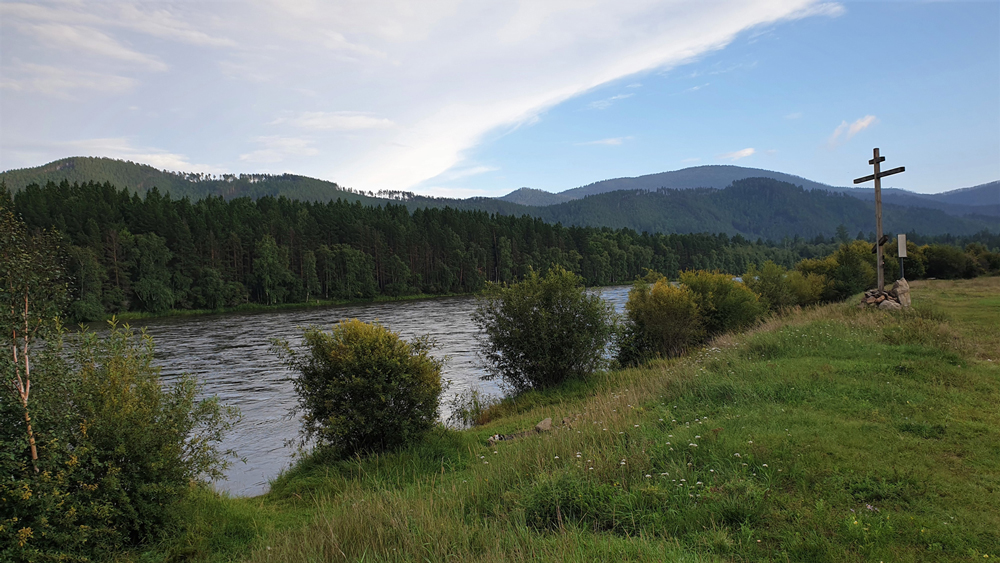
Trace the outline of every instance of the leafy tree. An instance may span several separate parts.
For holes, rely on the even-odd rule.
[[[407,342],[383,326],[351,319],[340,323],[326,333],[315,327],[305,330],[303,347],[296,351],[286,342],[276,342],[280,355],[295,373],[293,383],[299,398],[299,408],[303,416],[303,433],[306,440],[314,440],[320,448],[328,449],[341,457],[392,449],[421,438],[436,422],[442,385],[440,375],[443,362],[430,356],[431,344],[425,337]]]
[[[285,263],[274,238],[269,235],[264,235],[256,244],[256,258],[254,262],[254,270],[256,279],[268,305],[282,302],[288,290],[283,285],[292,277]]]
[[[152,233],[135,236],[135,256],[134,261],[136,270],[133,288],[145,311],[156,313],[164,312],[173,307],[175,297],[171,287],[171,273],[168,264],[173,255],[167,247],[165,239]]]
[[[479,351],[487,373],[484,379],[499,379],[502,385],[515,393],[556,385],[567,379],[582,378],[591,374],[604,363],[605,351],[615,331],[613,308],[597,295],[589,294],[584,288],[580,277],[556,265],[543,277],[532,269],[525,280],[509,285],[489,284],[484,294],[480,296],[473,318],[479,330]]]
[[[680,282],[694,293],[695,299],[703,318],[706,331],[710,337],[725,332],[744,329],[754,324],[762,317],[766,310],[765,306],[760,302],[756,294],[744,284],[734,281],[731,275],[702,271],[689,271],[681,273]]]
[[[619,347],[619,361],[626,365],[637,364],[651,357],[673,357],[681,354],[690,346],[701,342],[705,335],[703,323],[694,293],[688,287],[672,285],[666,277],[651,271],[647,276],[636,281],[629,293],[625,308],[627,320],[625,326],[625,332]]]

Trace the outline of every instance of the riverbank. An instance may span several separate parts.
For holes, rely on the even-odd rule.
[[[338,462],[309,457],[275,481],[269,494],[251,498],[227,498],[201,489],[183,509],[183,525],[153,551],[135,556],[146,561],[176,557],[208,561],[614,560],[657,561],[977,561],[1000,554],[1000,357],[1000,277],[958,281],[916,281],[911,286],[915,309],[898,313],[857,309],[855,301],[796,312],[744,334],[724,336],[691,356],[615,372],[547,392],[526,394],[489,413],[490,423],[463,432],[440,429],[426,440],[398,453]],[[486,438],[529,428],[547,416],[558,422],[551,432],[489,447]]]

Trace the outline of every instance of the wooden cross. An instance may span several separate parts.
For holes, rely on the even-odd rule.
[[[877,275],[878,289],[880,292],[884,291],[884,271],[882,243],[884,245],[882,227],[881,182],[881,178],[887,176],[903,172],[905,171],[905,167],[900,167],[882,172],[880,170],[880,163],[885,161],[885,157],[880,156],[878,148],[873,148],[873,158],[869,162],[874,168],[874,174],[855,179],[853,184],[857,184],[874,180],[875,203],[876,213],[876,236],[877,258]]]

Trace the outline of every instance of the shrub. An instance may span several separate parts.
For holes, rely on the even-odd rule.
[[[489,284],[480,299],[472,318],[479,329],[479,351],[487,374],[484,379],[499,379],[502,385],[514,393],[556,385],[568,379],[586,377],[604,364],[605,351],[615,332],[614,309],[597,295],[587,294],[579,276],[557,266],[550,269],[544,277],[532,270],[523,281],[510,285]]]
[[[921,247],[926,266],[926,276],[944,279],[971,278],[976,275],[974,263],[962,249],[947,244],[935,244]]]
[[[105,337],[85,331],[74,344],[75,351],[69,359],[57,346],[59,340],[50,337],[48,353],[33,354],[32,418],[38,451],[37,473],[28,456],[23,424],[13,424],[16,415],[5,401],[1,407],[3,454],[0,458],[0,470],[6,477],[0,484],[0,494],[5,500],[0,507],[0,560],[87,560],[91,557],[107,557],[107,552],[153,539],[172,521],[173,508],[191,491],[192,481],[221,476],[227,453],[218,450],[218,442],[235,421],[236,410],[221,406],[215,398],[199,399],[199,387],[191,377],[183,377],[171,386],[163,386],[153,362],[153,344],[150,337],[113,324]]]
[[[744,284],[758,295],[762,304],[772,311],[776,312],[797,304],[797,300],[791,289],[787,279],[787,269],[771,261],[766,261],[759,270],[756,265],[751,264],[743,277]]]
[[[813,305],[821,301],[829,283],[826,276],[814,273],[806,274],[796,270],[787,272],[786,280],[787,284],[796,305],[803,306]]]
[[[298,396],[305,438],[341,457],[392,449],[420,438],[436,424],[442,384],[440,375],[443,362],[430,356],[431,344],[426,337],[407,342],[380,324],[368,324],[353,318],[337,324],[328,333],[312,326],[304,332],[303,350],[295,351],[285,342],[277,342],[279,353],[296,373],[293,382]]]
[[[692,291],[701,313],[708,336],[713,336],[725,332],[747,328],[757,322],[766,313],[766,307],[761,304],[756,294],[745,285],[734,280],[727,274],[698,271],[681,272],[680,281]]]
[[[690,346],[699,343],[705,335],[699,308],[693,292],[687,287],[673,287],[665,277],[648,276],[637,281],[630,291],[625,308],[627,320],[619,349],[618,360],[625,365],[633,365],[653,356],[668,357],[680,355]]]

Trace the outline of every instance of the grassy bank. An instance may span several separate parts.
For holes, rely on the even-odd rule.
[[[1000,555],[1000,277],[960,281],[913,282],[914,310],[895,313],[857,309],[853,302],[799,312],[770,322],[751,333],[723,337],[689,357],[616,372],[547,393],[531,393],[492,410],[489,423],[465,432],[439,430],[424,442],[396,454],[336,462],[310,457],[276,481],[267,496],[235,500],[200,491],[185,509],[184,528],[143,558],[177,557],[198,560],[301,561],[495,561],[521,560],[750,561],[978,561]],[[529,428],[546,416],[557,422],[553,432],[487,447],[487,436]]]

